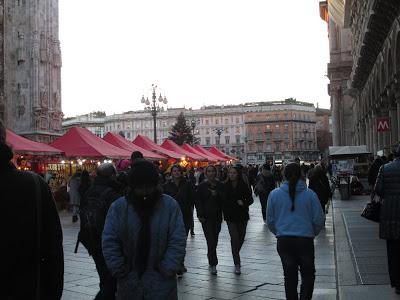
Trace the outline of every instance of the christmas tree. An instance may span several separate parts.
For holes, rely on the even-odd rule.
[[[176,122],[172,127],[170,133],[169,131],[170,136],[167,138],[169,139],[176,143],[176,144],[181,145],[184,143],[193,144],[197,144],[198,142],[198,138],[194,137],[191,126],[187,125],[186,119],[182,111],[178,116]]]

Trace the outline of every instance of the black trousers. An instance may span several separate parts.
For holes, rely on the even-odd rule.
[[[283,267],[285,282],[285,291],[287,300],[307,300],[312,299],[315,277],[315,271],[314,244],[312,238],[292,237],[278,237],[277,244],[277,249],[281,259]],[[298,296],[297,290],[298,282],[298,272],[300,269],[301,279],[300,299]]]
[[[208,253],[207,253],[209,264],[210,266],[214,266],[218,265],[217,250],[216,252],[217,247],[219,234],[221,230],[221,220],[215,219],[206,219],[202,224],[203,229],[207,244],[208,248]]]
[[[117,287],[116,285],[116,281],[108,270],[105,262],[104,257],[101,251],[96,251],[91,254],[94,260],[99,277],[100,281],[99,288],[100,286],[100,290],[94,299],[97,300],[114,300]]]
[[[267,201],[268,197],[263,197],[260,195],[259,197],[261,205],[262,214],[264,222],[265,220],[266,222],[266,211]]]
[[[239,254],[242,246],[244,242],[246,233],[247,221],[239,222],[231,222],[227,221],[227,224],[229,232],[231,239],[231,248],[234,264],[240,266],[241,263]]]
[[[393,287],[400,288],[400,240],[387,240],[387,250],[388,266],[391,285]]]

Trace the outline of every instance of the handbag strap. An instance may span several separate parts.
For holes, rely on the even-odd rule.
[[[36,214],[37,219],[36,237],[36,298],[37,300],[41,299],[41,242],[42,208],[41,185],[37,174],[32,173],[32,177],[34,181],[35,189]]]

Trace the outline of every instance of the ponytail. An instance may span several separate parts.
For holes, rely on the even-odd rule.
[[[284,175],[287,181],[288,181],[289,189],[289,195],[291,199],[292,202],[291,211],[295,211],[295,206],[296,186],[298,181],[301,177],[301,171],[300,166],[296,163],[290,163],[285,167],[284,171]]]

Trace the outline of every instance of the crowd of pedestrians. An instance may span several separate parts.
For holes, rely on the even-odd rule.
[[[168,175],[162,174],[154,163],[144,159],[140,153],[133,153],[130,163],[118,165],[119,170],[111,163],[100,164],[93,180],[85,170],[75,176],[68,182],[74,222],[80,221],[80,228],[76,248],[82,243],[93,259],[100,279],[100,289],[95,299],[177,299],[177,279],[189,271],[184,263],[187,237],[193,231],[194,213],[200,222],[207,244],[207,256],[211,274],[216,275],[218,263],[217,248],[222,222],[226,221],[230,237],[234,274],[241,275],[240,251],[245,241],[247,225],[250,219],[249,206],[253,204],[253,193],[259,197],[264,222],[277,238],[277,252],[281,259],[284,274],[286,299],[312,299],[315,277],[314,239],[324,227],[327,204],[332,195],[325,166],[321,163],[307,170],[297,161],[288,164],[283,168],[267,163],[259,167],[235,165],[229,167],[209,165],[205,168],[186,170],[177,165],[171,167]],[[14,230],[4,232],[8,247],[4,271],[8,274],[4,291],[5,299],[61,299],[63,287],[63,263],[62,232],[60,222],[51,191],[45,182],[35,174],[16,170],[10,162],[13,155],[12,150],[5,142],[5,128],[0,122],[0,179],[4,186],[3,193],[7,207],[6,224],[14,224]],[[370,170],[369,179],[375,193],[385,199],[382,206],[380,229],[380,237],[387,240],[390,280],[397,293],[400,286],[399,261],[400,219],[399,185],[400,175],[400,147],[394,161],[386,164],[376,160]],[[299,270],[301,277],[300,296],[297,291]],[[306,176],[310,180],[307,187]]]

